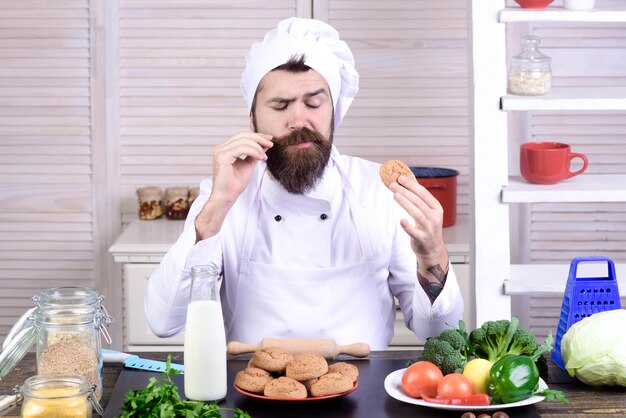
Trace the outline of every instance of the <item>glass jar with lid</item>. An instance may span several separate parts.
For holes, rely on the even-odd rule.
[[[101,311],[101,318],[106,326],[100,328],[101,333],[108,345],[111,345],[112,340],[107,328],[114,322],[114,318],[109,314],[103,303],[105,297],[92,288],[79,286],[61,286],[42,290],[39,295],[32,296],[32,299],[38,307],[61,306],[87,306]]]
[[[46,376],[61,374],[78,374],[84,376],[91,385],[96,385],[96,398],[100,400],[102,384],[101,368],[102,360],[102,352],[100,334],[102,315],[100,311],[91,307],[66,305],[64,306],[39,308],[34,315],[34,321],[37,332],[37,371],[39,375]]]
[[[146,220],[152,220],[160,218],[163,214],[162,203],[163,194],[161,188],[157,186],[147,186],[136,189],[138,190],[136,191],[139,203],[139,207],[138,211],[139,219]]]
[[[165,190],[165,214],[167,218],[177,220],[186,218],[189,210],[189,191],[188,187],[170,187]]]
[[[545,55],[537,49],[541,41],[539,37],[533,35],[523,37],[522,42],[522,49],[521,53],[511,58],[510,62],[508,78],[508,93],[518,95],[526,95],[530,96],[547,94],[551,89],[552,83],[551,58]]]
[[[23,385],[15,387],[12,402],[17,403],[22,401],[21,418],[92,418],[92,406],[99,415],[103,415],[104,411],[94,395],[95,386],[89,384],[86,378],[81,375],[70,375],[43,376],[37,375],[27,378]]]
[[[92,307],[64,305],[65,306],[36,308],[20,326],[18,330],[0,354],[0,378],[8,374],[23,357],[33,344],[36,344],[37,374],[43,377],[61,374],[77,374],[85,377],[88,383],[95,386],[95,397],[100,400],[102,392],[102,352],[100,340],[100,330],[103,320],[101,311]]]

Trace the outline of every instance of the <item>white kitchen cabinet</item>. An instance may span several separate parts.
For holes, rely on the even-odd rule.
[[[123,349],[127,351],[181,351],[184,339],[184,332],[169,338],[159,338],[153,334],[146,323],[144,309],[144,297],[148,279],[162,258],[181,232],[183,227],[183,221],[177,221],[162,219],[150,221],[144,221],[138,220],[131,222],[128,226],[109,249],[115,261],[122,264],[123,272],[123,317],[121,322],[123,327]]]
[[[130,223],[109,249],[115,260],[123,265],[123,349],[130,351],[181,351],[183,342],[183,333],[169,338],[157,338],[150,330],[145,320],[144,307],[144,299],[147,280],[165,254],[181,233],[184,221],[174,221],[163,218],[150,221],[136,220]],[[444,238],[466,302],[466,309],[464,319],[469,326],[473,326],[473,307],[471,303],[471,287],[469,277],[469,245],[467,216],[459,216],[456,225],[444,229]],[[418,346],[421,342],[406,327],[401,313],[398,309],[394,335],[390,349],[400,349]]]
[[[518,176],[511,176],[507,162],[514,158],[518,150],[510,145],[508,116],[511,112],[590,111],[626,111],[626,87],[572,88],[555,88],[547,95],[535,97],[507,95],[507,57],[518,53],[506,49],[506,25],[527,22],[547,22],[626,23],[626,5],[607,9],[598,8],[592,11],[570,11],[554,5],[545,10],[526,10],[516,7],[505,7],[505,0],[470,1],[468,7],[470,26],[470,77],[472,170],[471,179],[471,238],[472,275],[476,284],[476,320],[479,324],[487,320],[500,319],[511,315],[511,295],[529,295],[563,293],[567,279],[568,265],[511,265],[509,204],[550,202],[554,203],[577,202],[626,202],[626,174],[587,174],[550,186],[528,184]],[[624,275],[618,274],[623,289],[626,285]],[[618,263],[617,271],[624,271],[626,266]]]
[[[144,350],[158,346],[160,350],[169,351],[174,346],[180,347],[184,341],[184,332],[172,337],[166,338],[159,338],[152,333],[146,323],[143,303],[148,280],[150,276],[157,266],[157,264],[148,263],[144,264],[136,263],[126,263],[124,266],[123,278],[124,288],[124,307],[123,311],[124,321],[124,342],[125,350],[132,351]]]

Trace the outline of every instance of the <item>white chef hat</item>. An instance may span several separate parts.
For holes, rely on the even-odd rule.
[[[338,32],[325,22],[313,19],[291,17],[280,21],[276,28],[267,33],[262,41],[254,44],[246,57],[246,66],[243,72],[240,85],[250,112],[256,90],[262,78],[269,72],[278,66],[286,63],[291,58],[301,55],[305,55],[305,64],[313,69],[323,76],[328,83],[333,99],[335,127],[339,126],[358,90],[359,75],[354,67],[354,58],[347,44],[339,39]]]

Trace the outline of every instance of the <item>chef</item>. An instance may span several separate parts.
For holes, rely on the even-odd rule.
[[[181,235],[149,279],[145,303],[146,318],[154,334],[164,337],[175,335],[184,329],[190,290],[190,267],[214,262],[222,272],[221,299],[228,341],[257,343],[264,337],[333,338],[341,345],[363,340],[374,349],[386,349],[393,335],[396,297],[408,327],[422,340],[458,323],[464,309],[460,290],[442,238],[443,208],[413,176],[402,176],[388,188],[380,181],[378,163],[341,154],[333,142],[333,132],[340,126],[357,91],[359,78],[350,49],[329,24],[312,19],[292,18],[283,20],[249,51],[240,84],[250,115],[250,132],[239,132],[213,149],[213,176],[201,181],[199,197],[193,203]]]

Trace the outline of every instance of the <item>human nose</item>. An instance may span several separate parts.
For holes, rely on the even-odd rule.
[[[296,106],[292,106],[291,111],[289,117],[289,128],[292,130],[300,129],[308,126],[307,115],[306,110],[303,106],[299,105],[294,105]]]

